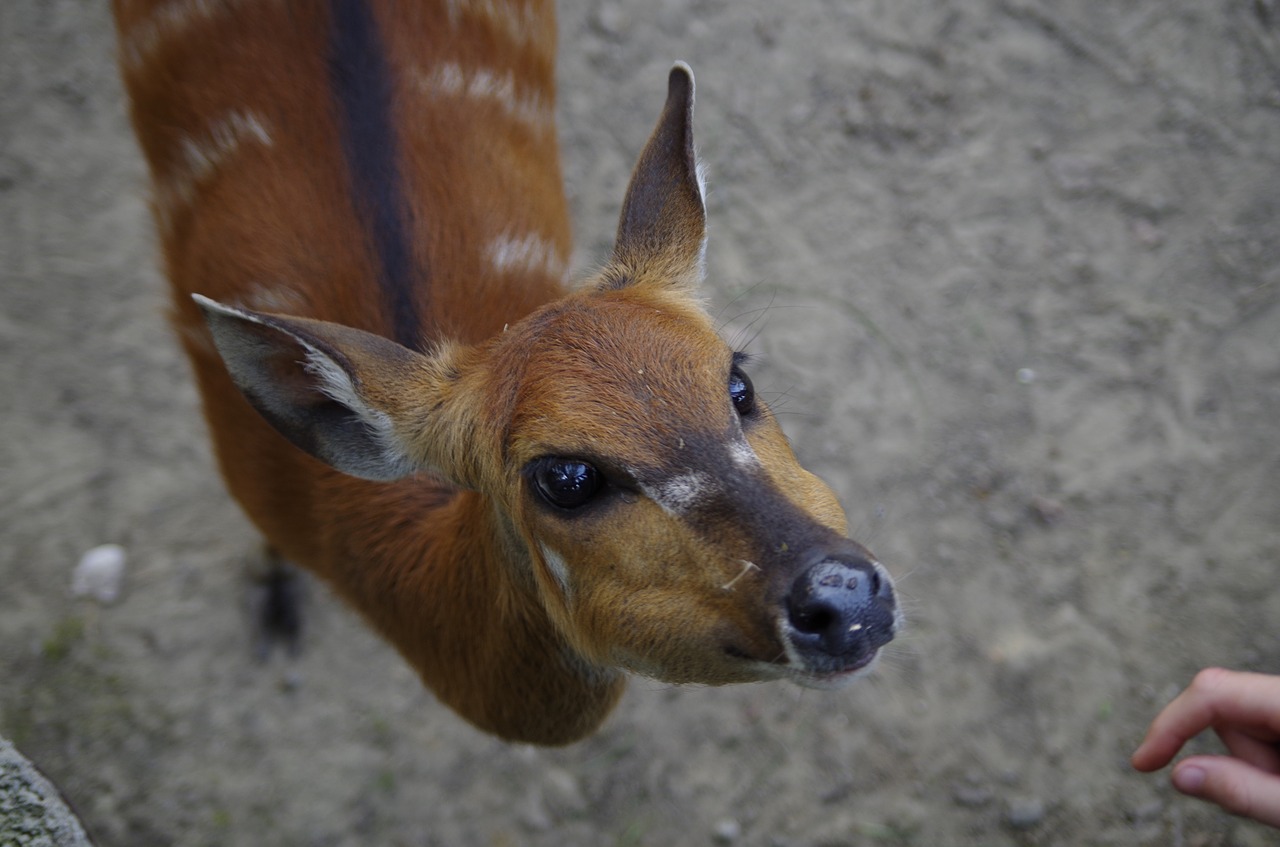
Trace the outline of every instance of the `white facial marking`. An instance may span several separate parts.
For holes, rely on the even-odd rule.
[[[714,495],[718,489],[718,485],[713,477],[701,472],[694,471],[673,477],[652,488],[645,488],[643,492],[665,510],[674,515],[681,515],[698,505],[702,501]]]
[[[560,554],[543,543],[539,543],[539,548],[546,564],[560,586],[564,596],[568,598],[570,590],[569,581],[569,573],[566,561]]]
[[[759,467],[760,463],[758,456],[747,441],[743,439],[731,442],[728,446],[730,459],[736,466],[744,470]]]

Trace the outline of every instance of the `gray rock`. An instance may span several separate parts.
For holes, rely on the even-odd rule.
[[[0,844],[22,847],[92,847],[92,843],[78,820],[66,804],[57,788],[34,767],[7,739],[0,737]]]

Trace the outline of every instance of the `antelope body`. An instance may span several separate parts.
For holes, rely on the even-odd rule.
[[[695,297],[703,273],[705,210],[692,140],[693,79],[684,64],[672,68],[665,108],[631,178],[611,258],[600,273],[571,291],[566,285],[570,235],[553,120],[555,29],[551,5],[537,0],[114,0],[122,66],[135,126],[153,178],[155,212],[174,298],[173,319],[195,370],[219,464],[230,491],[278,554],[319,574],[397,648],[443,701],[474,725],[507,739],[564,744],[594,731],[617,701],[629,671],[668,681],[716,684],[784,678],[809,686],[835,686],[863,672],[896,630],[898,614],[889,576],[865,548],[844,537],[845,518],[829,488],[799,466],[777,424]]]

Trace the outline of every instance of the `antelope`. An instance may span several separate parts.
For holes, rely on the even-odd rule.
[[[692,134],[694,79],[683,62],[670,69],[665,105],[626,188],[611,256],[589,280],[569,286],[570,229],[554,122],[555,21],[550,0],[113,0],[130,114],[149,169],[176,330],[193,368],[224,482],[274,554],[317,574],[405,657],[439,699],[476,727],[509,741],[568,744],[595,731],[617,703],[629,673],[673,683],[725,684],[778,679],[833,688],[864,674],[900,625],[891,577],[866,548],[846,537],[846,518],[830,489],[802,467],[746,372],[747,357],[724,342],[697,295],[705,273],[706,210]]]

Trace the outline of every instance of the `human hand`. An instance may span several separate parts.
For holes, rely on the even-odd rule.
[[[1280,828],[1280,677],[1212,668],[1200,671],[1189,686],[1158,714],[1130,762],[1139,771],[1150,772],[1166,766],[1187,741],[1206,729],[1212,728],[1232,755],[1197,755],[1181,760],[1174,768],[1170,779],[1177,790],[1185,794],[1212,802],[1229,812]]]

